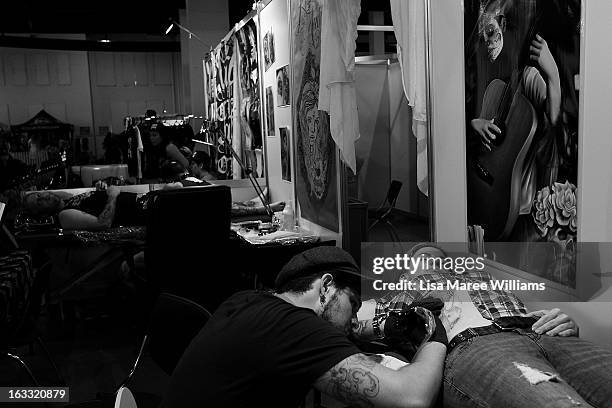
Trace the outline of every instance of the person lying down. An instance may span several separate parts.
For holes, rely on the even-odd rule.
[[[603,348],[579,338],[578,326],[569,316],[558,309],[533,311],[529,312],[519,297],[510,291],[488,289],[470,290],[438,289],[432,284],[445,281],[449,276],[447,270],[418,268],[414,274],[404,274],[400,279],[415,283],[416,290],[386,292],[376,299],[364,300],[353,329],[355,336],[363,340],[378,340],[390,337],[388,323],[391,311],[406,310],[414,306],[430,307],[435,299],[439,304],[435,307],[446,330],[449,343],[447,349],[443,382],[443,405],[450,408],[471,406],[494,407],[612,407],[612,351]],[[408,255],[415,258],[445,258],[446,254],[442,249],[430,244],[419,244],[412,248]],[[468,271],[452,276],[461,282],[488,282],[492,277],[486,269],[481,271]],[[419,287],[418,280],[431,281],[433,289]]]
[[[145,212],[149,195],[121,191],[116,185],[76,195],[63,191],[37,191],[28,193],[23,197],[22,204],[23,212],[34,217],[54,216],[62,229],[71,230],[103,231],[111,227],[145,225]],[[257,198],[246,202],[232,203],[232,216],[265,214],[265,208]],[[284,201],[271,204],[273,211],[281,211],[284,207]],[[183,188],[182,183],[169,183],[163,189]]]

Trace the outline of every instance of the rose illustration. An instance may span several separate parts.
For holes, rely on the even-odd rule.
[[[555,213],[557,223],[561,226],[569,226],[570,230],[574,232],[576,231],[576,217],[577,213],[576,206],[576,197],[575,193],[576,187],[567,181],[563,184],[555,182],[552,188],[553,190],[552,199],[554,203]]]
[[[537,192],[535,200],[534,199],[533,210],[534,210],[532,215],[536,225],[540,231],[541,235],[545,236],[550,228],[554,227],[555,217],[555,209],[552,195],[551,195],[549,187],[544,187],[543,189]]]

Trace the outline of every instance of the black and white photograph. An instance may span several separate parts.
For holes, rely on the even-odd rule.
[[[0,22],[0,408],[163,408],[357,408],[417,407],[422,408],[612,408],[612,137],[610,129],[612,0],[228,0],[104,1],[14,0],[1,3]]]
[[[270,67],[276,60],[275,54],[275,50],[274,35],[272,29],[265,34],[263,41],[263,47],[264,63],[265,71],[267,71]]]
[[[288,71],[289,66],[287,65],[280,68],[276,71],[277,97],[277,106],[288,106],[290,103],[290,91],[289,80],[290,82]]]
[[[279,128],[280,140],[281,171],[281,179],[290,182],[292,181],[291,172],[291,148],[290,133],[289,128],[285,127]]]
[[[275,136],[275,131],[274,102],[274,96],[272,86],[268,86],[265,91],[266,95],[266,116],[267,136]]]

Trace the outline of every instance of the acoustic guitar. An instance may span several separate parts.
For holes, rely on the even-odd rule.
[[[468,195],[468,215],[469,223],[483,226],[488,241],[498,241],[506,239],[512,230],[519,214],[520,204],[522,170],[537,127],[537,115],[531,103],[518,91],[514,92],[505,116],[496,110],[500,100],[507,98],[509,86],[503,80],[495,79],[488,85],[484,95],[482,110],[479,117],[483,119],[492,120],[503,131],[492,144],[492,151],[482,148],[468,163],[467,191]]]

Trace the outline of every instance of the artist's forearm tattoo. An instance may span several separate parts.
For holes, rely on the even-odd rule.
[[[354,407],[374,407],[373,399],[379,394],[380,389],[379,378],[372,372],[377,363],[365,355],[361,354],[355,354],[339,363],[327,372],[324,377],[320,380],[326,393],[333,397]]]

